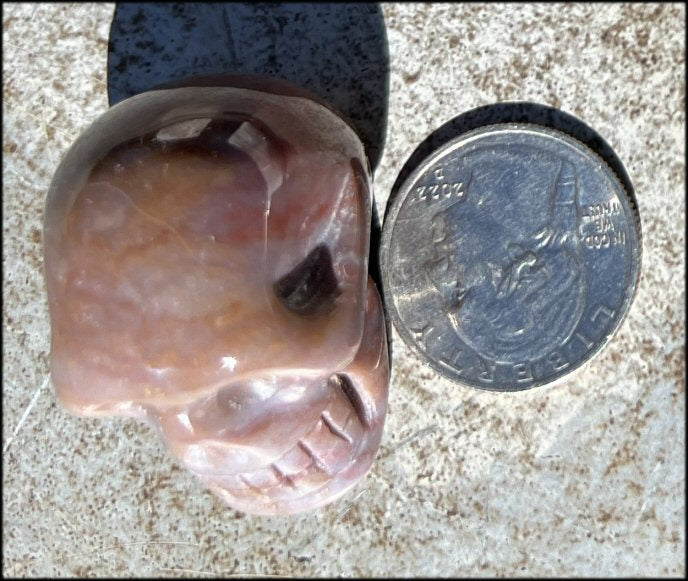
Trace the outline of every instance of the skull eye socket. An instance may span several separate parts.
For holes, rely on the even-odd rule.
[[[288,310],[300,315],[309,315],[326,314],[334,309],[336,300],[341,293],[334,270],[332,258],[328,247],[324,244],[320,244],[312,249],[307,256],[288,273],[279,279],[273,286],[275,294]]]

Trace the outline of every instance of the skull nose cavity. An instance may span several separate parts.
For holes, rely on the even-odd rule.
[[[292,312],[304,316],[326,314],[333,310],[337,299],[341,293],[335,273],[331,254],[329,248],[324,243],[314,247],[302,261],[273,285],[274,292],[284,306]]]
[[[342,394],[349,402],[361,424],[365,427],[370,427],[372,420],[372,411],[369,406],[365,403],[359,391],[355,386],[351,379],[347,375],[341,374],[335,374],[330,378],[329,383],[337,389],[341,390]]]

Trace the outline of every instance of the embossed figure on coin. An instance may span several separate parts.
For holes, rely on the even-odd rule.
[[[391,319],[405,343],[440,374],[463,385],[494,391],[517,391],[552,383],[586,363],[609,342],[626,314],[637,287],[640,264],[640,224],[636,205],[612,169],[588,147],[564,133],[539,125],[509,123],[482,127],[458,136],[435,150],[407,177],[388,210],[383,228],[380,260],[385,295]],[[450,184],[461,184],[455,196],[448,195]]]
[[[499,361],[520,361],[544,356],[552,346],[566,341],[574,331],[584,309],[587,289],[577,230],[579,209],[577,176],[572,163],[560,159],[549,166],[555,168],[550,180],[536,179],[521,164],[510,161],[497,168],[494,160],[473,166],[473,176],[465,201],[458,202],[440,211],[432,217],[431,259],[423,265],[428,277],[442,297],[446,315],[460,338],[483,356]],[[508,196],[494,194],[507,191]]]

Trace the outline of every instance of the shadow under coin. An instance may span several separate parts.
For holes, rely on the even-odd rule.
[[[579,119],[570,114],[555,108],[540,104],[528,102],[508,102],[487,105],[465,112],[446,123],[433,132],[418,146],[402,169],[392,189],[385,212],[386,216],[406,179],[432,152],[452,140],[472,130],[488,125],[502,123],[533,123],[567,133],[590,148],[609,165],[619,178],[626,191],[633,206],[637,208],[635,191],[630,178],[623,164],[609,144],[596,131]]]
[[[108,93],[110,106],[138,93],[192,76],[218,74],[248,74],[284,79],[310,91],[327,102],[352,124],[364,143],[372,170],[376,168],[384,145],[388,104],[389,58],[383,15],[378,4],[338,3],[326,4],[292,3],[278,4],[256,3],[118,3],[111,27],[108,54]]]

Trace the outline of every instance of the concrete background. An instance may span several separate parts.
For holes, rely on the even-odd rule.
[[[48,377],[49,324],[42,270],[41,229],[45,194],[58,161],[79,133],[107,108],[106,63],[113,4],[3,4],[3,572],[6,576],[181,576],[240,575],[625,576],[681,576],[685,574],[685,256],[685,5],[566,4],[562,5],[383,4],[390,53],[389,113],[386,145],[375,176],[376,200],[382,209],[398,173],[418,144],[433,130],[466,110],[497,101],[529,100],[561,108],[593,126],[615,149],[635,184],[643,227],[643,268],[638,294],[626,321],[610,345],[583,370],[558,386],[511,394],[479,392],[444,381],[409,352],[396,333],[389,416],[380,453],[369,475],[340,502],[313,513],[290,518],[253,518],[227,508],[170,458],[157,437],[147,427],[118,419],[100,421],[73,418],[57,404]]]

